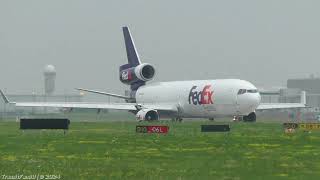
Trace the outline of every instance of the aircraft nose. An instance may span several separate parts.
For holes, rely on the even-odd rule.
[[[248,104],[250,104],[250,109],[254,111],[259,105],[261,100],[261,97],[259,93],[254,93],[256,94],[250,94],[248,100]]]
[[[256,107],[258,107],[261,101],[261,97],[260,93],[257,93],[255,99],[255,103]]]

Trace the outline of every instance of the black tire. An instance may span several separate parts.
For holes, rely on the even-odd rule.
[[[243,121],[246,122],[256,122],[256,116],[255,112],[250,113],[248,116],[243,116]]]

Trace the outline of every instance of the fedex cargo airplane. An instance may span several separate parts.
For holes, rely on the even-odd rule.
[[[133,40],[128,27],[123,27],[123,32],[127,55],[128,64],[121,65],[119,71],[120,81],[125,84],[130,86],[130,94],[128,96],[80,88],[78,90],[125,99],[125,103],[85,103],[81,102],[67,103],[43,102],[10,102],[6,96],[0,91],[5,102],[14,104],[18,107],[41,107],[72,108],[103,109],[125,110],[134,113],[139,121],[147,121],[158,120],[161,118],[169,118],[180,121],[184,118],[205,118],[212,119],[218,117],[234,117],[234,119],[241,119],[244,121],[252,122],[256,121],[256,110],[290,108],[304,108],[306,103],[305,92],[301,92],[301,103],[276,103],[260,104],[261,98],[257,88],[251,83],[247,81],[238,79],[195,80],[189,81],[156,82],[148,84],[145,83],[150,81],[154,78],[156,71],[154,67],[150,64],[141,62]]]

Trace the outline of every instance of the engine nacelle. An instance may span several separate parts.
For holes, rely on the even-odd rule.
[[[136,117],[138,121],[152,121],[159,120],[159,115],[157,111],[158,110],[150,109],[141,109],[141,110],[137,112]]]
[[[147,82],[145,81],[149,81],[153,79],[155,74],[155,69],[152,65],[145,63],[138,65],[138,66],[126,69],[120,71],[120,80],[122,83],[130,85],[140,81]]]

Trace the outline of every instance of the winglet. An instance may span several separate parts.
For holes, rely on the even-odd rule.
[[[301,91],[301,104],[307,105],[306,104],[306,91]]]
[[[2,91],[1,89],[0,92],[0,93],[2,97],[6,104],[10,103],[10,102],[7,97],[6,97]]]

